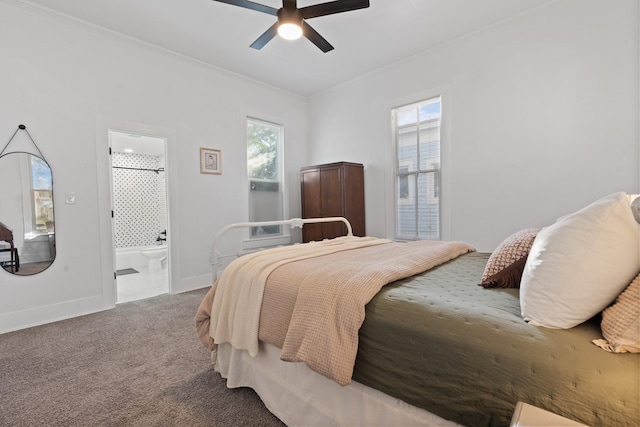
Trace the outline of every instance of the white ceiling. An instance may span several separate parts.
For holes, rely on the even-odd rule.
[[[336,48],[325,54],[304,38],[291,42],[276,37],[261,50],[252,49],[248,46],[276,21],[274,16],[210,0],[14,0],[14,2],[30,4],[123,34],[203,62],[304,96],[308,96],[401,60],[555,0],[371,0],[371,6],[365,9],[311,19],[307,22]],[[275,8],[281,8],[281,0],[253,0]],[[298,7],[321,3],[323,0],[298,0]]]
[[[114,131],[109,132],[110,142],[113,152],[120,153],[128,153],[155,156],[159,156],[164,154],[165,146],[165,140],[160,138],[153,137],[142,135],[136,135]]]

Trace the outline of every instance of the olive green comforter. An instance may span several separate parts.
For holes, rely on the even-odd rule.
[[[360,331],[360,342],[353,379],[450,420],[469,426],[508,426],[517,400],[528,403],[591,426],[637,426],[640,419],[640,354],[609,354],[590,342],[601,337],[599,319],[595,318],[570,330],[553,330],[530,325],[521,320],[518,289],[483,289],[478,284],[489,254],[469,253],[420,275],[387,285],[366,307],[366,319]]]

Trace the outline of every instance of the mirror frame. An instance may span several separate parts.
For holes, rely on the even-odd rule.
[[[3,265],[0,269],[5,271],[10,274],[17,276],[31,276],[42,272],[48,269],[53,263],[57,256],[56,241],[55,236],[56,232],[55,227],[55,208],[53,174],[52,168],[46,160],[40,155],[24,151],[12,151],[0,154],[0,165],[4,158],[13,154],[23,154],[34,157],[40,160],[49,168],[51,189],[51,230],[44,233],[33,233],[34,227],[33,223],[34,219],[32,214],[27,219],[25,208],[28,212],[32,212],[34,208],[33,203],[33,190],[31,170],[31,157],[26,157],[24,160],[29,162],[29,171],[31,176],[27,178],[21,172],[20,181],[20,194],[22,205],[17,208],[21,211],[22,222],[21,226],[22,232],[18,239],[13,234],[13,241],[22,241],[22,245],[15,245],[15,243],[7,250],[15,251],[15,259],[11,266]],[[30,269],[26,271],[19,271],[24,268],[25,264],[20,262],[19,254],[24,255],[24,242],[27,236],[26,230],[30,230],[36,237],[47,235],[49,250],[51,255],[51,259],[47,261],[36,261],[43,264],[36,268]],[[19,167],[22,167],[23,157],[18,157]],[[10,207],[3,212],[9,212],[14,208]],[[23,182],[25,178],[29,179],[27,183]],[[29,225],[26,224],[29,218]],[[0,218],[1,223],[4,218]],[[36,262],[26,264],[35,264]]]

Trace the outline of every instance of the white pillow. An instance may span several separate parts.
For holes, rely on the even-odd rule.
[[[525,320],[535,325],[551,328],[567,329],[578,325],[601,311],[617,297],[633,279],[640,269],[640,258],[639,229],[629,205],[629,200],[625,193],[615,193],[603,198],[576,212],[558,219],[555,223],[541,230],[534,241],[523,272],[520,289],[520,299],[522,315]]]

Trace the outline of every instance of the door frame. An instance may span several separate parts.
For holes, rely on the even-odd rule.
[[[173,195],[178,195],[177,170],[177,147],[175,133],[173,129],[155,125],[125,121],[96,115],[96,172],[97,176],[99,232],[101,257],[101,270],[100,274],[102,285],[103,309],[114,308],[117,300],[117,292],[114,234],[112,212],[113,197],[109,132],[110,131],[153,136],[165,139],[165,175],[167,183],[167,225],[169,237],[177,235],[178,225],[178,208],[177,203],[172,203]],[[179,246],[176,238],[168,238],[168,293],[173,294],[179,292],[179,285],[180,272],[178,260],[179,256]]]

